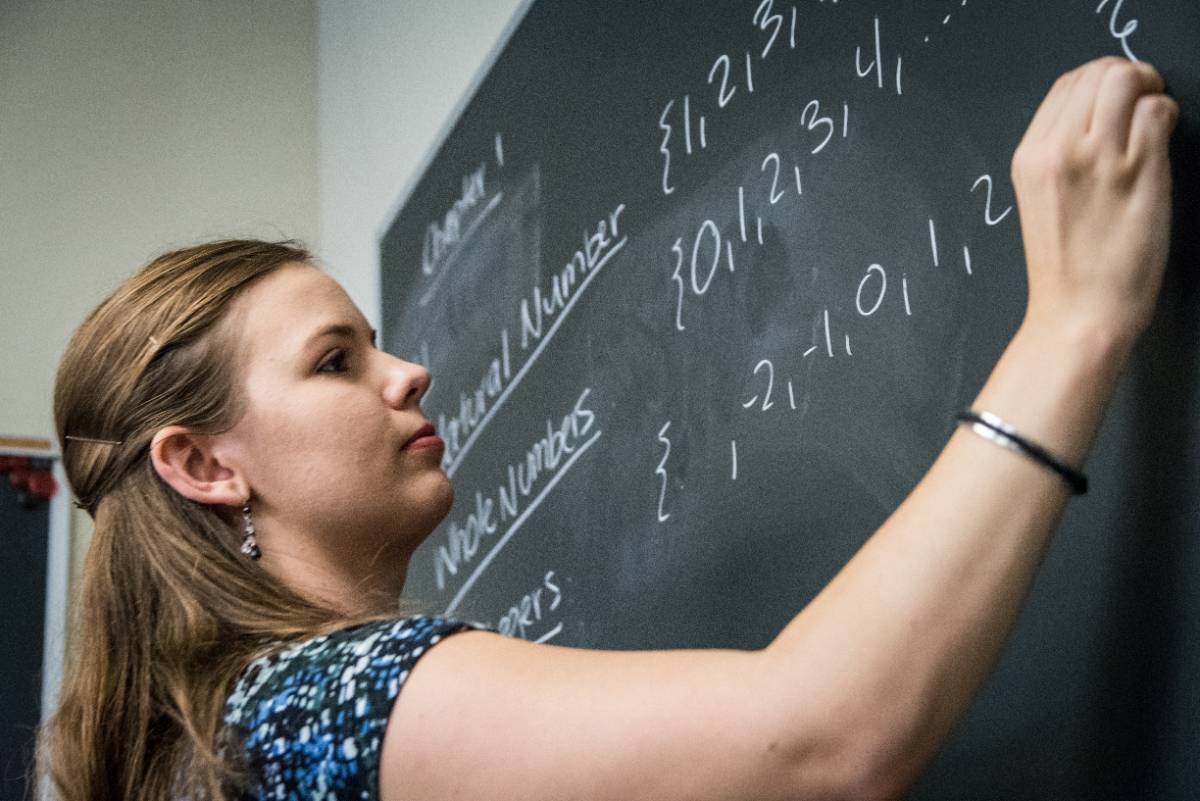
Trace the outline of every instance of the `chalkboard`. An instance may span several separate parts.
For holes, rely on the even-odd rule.
[[[1099,55],[1127,53],[1158,65],[1184,111],[1173,145],[1177,202],[1173,253],[1158,314],[1121,385],[1088,465],[1093,491],[1072,502],[1002,659],[967,716],[910,794],[913,799],[1195,799],[1200,789],[1200,407],[1195,168],[1200,82],[1200,5],[1188,0],[1016,0],[1004,3],[843,1],[605,2],[532,3],[409,192],[380,241],[384,339],[388,350],[430,366],[435,380],[424,405],[447,444],[445,465],[456,486],[455,506],[409,567],[406,595],[434,611],[486,622],[530,640],[599,648],[762,647],[818,592],[912,489],[949,438],[954,414],[970,404],[1023,314],[1026,287],[1009,159],[1039,102],[1058,74]]]
[[[11,487],[6,475],[0,473],[0,544],[3,548],[6,573],[0,594],[3,623],[0,627],[0,781],[0,801],[24,801],[28,792],[27,776],[32,761],[35,730],[40,721],[43,677],[47,572],[49,548],[49,505],[45,502],[32,502]],[[48,469],[50,465],[39,461],[34,469]]]

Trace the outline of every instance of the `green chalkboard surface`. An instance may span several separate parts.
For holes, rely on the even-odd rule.
[[[455,507],[412,561],[406,593],[436,611],[488,623],[526,639],[600,648],[763,647],[821,588],[912,489],[951,434],[954,414],[970,403],[1022,316],[1026,286],[1009,159],[1033,113],[1056,75],[1099,55],[1125,53],[1158,65],[1184,111],[1174,140],[1177,233],[1159,312],[1117,394],[1088,466],[1093,490],[1071,504],[1008,647],[976,703],[910,796],[930,800],[1196,799],[1200,796],[1200,363],[1196,173],[1200,95],[1200,5],[1190,0],[937,1],[540,2],[531,3],[380,240],[386,348],[430,366],[435,380],[424,405],[447,444],[444,464],[456,484]]]
[[[35,730],[40,721],[43,672],[45,610],[49,537],[49,506],[13,489],[5,474],[0,473],[0,541],[6,573],[0,592],[0,610],[3,614],[3,624],[0,628],[0,801],[24,801],[28,796],[27,774],[32,763]],[[38,469],[48,469],[48,464],[38,463]]]

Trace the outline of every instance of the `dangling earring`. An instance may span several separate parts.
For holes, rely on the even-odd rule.
[[[258,560],[262,554],[255,538],[255,529],[251,513],[248,497],[242,509],[244,523],[244,527],[243,531],[244,535],[243,542],[241,546],[241,552],[249,557],[253,560]]]

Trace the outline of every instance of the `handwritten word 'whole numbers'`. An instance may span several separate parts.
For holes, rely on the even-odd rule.
[[[494,492],[476,490],[474,508],[465,515],[450,519],[441,544],[435,548],[435,575],[438,590],[445,590],[450,579],[467,567],[475,571],[460,587],[447,612],[451,611],[500,549],[504,546],[532,512],[576,462],[602,435],[596,427],[596,415],[587,404],[591,389],[585,387],[565,415],[545,420],[545,433],[502,469],[502,477]],[[485,539],[497,535],[502,525],[507,527],[496,539],[487,555],[475,563]]]

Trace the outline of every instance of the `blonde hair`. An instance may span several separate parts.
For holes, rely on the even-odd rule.
[[[252,659],[276,647],[359,621],[296,593],[239,553],[240,533],[212,507],[186,499],[161,480],[149,459],[149,445],[157,429],[176,423],[206,434],[229,429],[242,413],[234,334],[221,325],[234,298],[256,280],[290,262],[312,263],[311,255],[295,243],[228,239],[162,254],[122,285],[87,317],[71,340],[58,370],[54,399],[55,422],[70,488],[96,523],[71,613],[71,644],[57,710],[39,734],[38,774],[50,778],[62,801],[136,801],[173,798],[222,799],[235,792],[245,778],[235,757],[223,752],[220,737],[224,702],[235,678]]]

